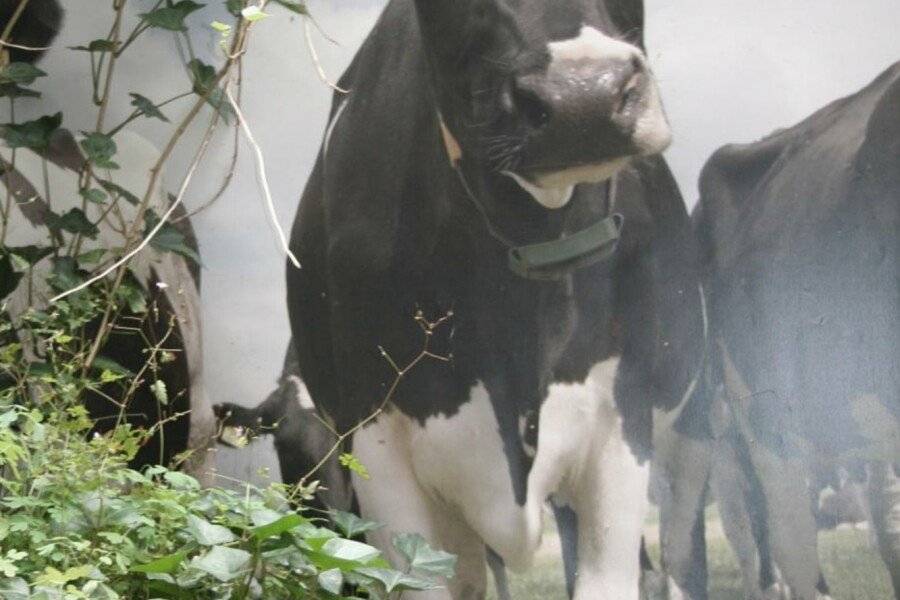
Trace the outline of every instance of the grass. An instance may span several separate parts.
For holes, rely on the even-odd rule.
[[[819,538],[821,560],[834,600],[892,600],[891,583],[876,550],[869,544],[867,531],[844,529],[836,531],[823,532]],[[562,565],[560,558],[547,555],[537,560],[533,568],[522,574],[510,573],[510,579],[512,596],[516,600],[561,600],[566,598]],[[708,538],[709,588],[710,600],[743,600],[740,571],[727,541],[722,537],[713,533]],[[711,511],[708,519],[712,522],[709,531],[721,531],[715,511]],[[659,560],[659,546],[651,543],[649,551],[657,565]],[[497,599],[494,590],[490,588],[488,596],[490,600]],[[653,518],[647,522],[653,524]]]

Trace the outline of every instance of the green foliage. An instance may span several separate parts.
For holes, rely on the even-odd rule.
[[[452,575],[452,556],[430,549],[419,536],[400,536],[395,544],[411,565],[406,573],[392,569],[375,547],[345,538],[291,509],[286,487],[275,485],[264,489],[248,486],[241,492],[215,488],[203,489],[192,477],[157,466],[138,472],[126,466],[141,441],[139,432],[119,429],[105,435],[85,436],[91,424],[83,411],[76,408],[45,417],[40,411],[11,406],[0,414],[0,504],[5,518],[0,522],[0,571],[6,579],[0,593],[35,599],[41,592],[57,598],[248,598],[328,598],[341,596],[345,584],[353,583],[357,597],[386,598],[389,593],[405,589],[428,589],[436,586],[432,577]],[[339,515],[340,522],[355,522],[349,515]],[[370,528],[355,525],[355,533]]]
[[[302,503],[311,499],[317,486],[242,486],[238,489],[203,488],[195,478],[176,469],[186,458],[137,470],[130,465],[157,438],[166,421],[182,417],[184,391],[164,371],[177,358],[177,345],[164,343],[175,330],[175,316],[166,314],[127,263],[79,291],[49,304],[48,296],[65,293],[103,271],[153,232],[149,245],[157,252],[176,254],[199,264],[200,258],[180,228],[159,218],[154,185],[128,190],[116,182],[117,134],[138,118],[152,119],[150,125],[169,128],[169,148],[191,123],[171,124],[160,107],[193,95],[194,115],[207,115],[213,126],[234,114],[221,86],[244,52],[249,25],[267,15],[244,0],[222,0],[235,19],[233,25],[218,23],[225,67],[196,60],[190,43],[184,44],[190,59],[171,67],[191,73],[191,89],[158,103],[135,91],[118,100],[134,109],[117,124],[103,122],[112,96],[119,93],[112,83],[114,60],[148,30],[189,41],[188,16],[204,6],[191,0],[163,0],[149,5],[138,19],[110,28],[110,36],[72,47],[90,77],[91,94],[81,100],[99,109],[95,130],[81,132],[75,144],[59,113],[0,126],[0,137],[14,156],[48,167],[70,170],[72,189],[51,189],[47,175],[25,186],[47,228],[28,245],[7,246],[6,239],[21,193],[0,173],[6,196],[0,203],[0,598],[7,600],[282,599],[356,599],[395,600],[403,590],[433,589],[439,578],[452,576],[453,556],[429,548],[420,536],[400,535],[395,545],[406,565],[399,571],[377,549],[356,539],[379,526],[344,512],[330,515],[333,521],[302,515]],[[32,65],[15,63],[0,67],[0,96],[10,103],[34,102],[41,94],[29,87],[47,74]],[[133,400],[140,391],[156,414],[158,422],[128,421]],[[108,401],[115,410],[95,422],[85,407],[86,400]],[[125,340],[142,365],[113,352],[114,341]],[[340,461],[361,477],[369,477],[364,465],[348,453]],[[117,2],[111,12],[98,12],[96,18],[130,19]],[[6,302],[14,291],[28,306],[14,315]],[[277,0],[292,12],[307,16],[305,2]],[[118,233],[122,239],[107,246],[99,243],[101,229],[105,240]],[[164,158],[146,176],[164,168]]]

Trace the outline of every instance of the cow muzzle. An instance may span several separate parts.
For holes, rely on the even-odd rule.
[[[505,108],[528,133],[516,169],[505,171],[546,208],[559,208],[567,203],[575,184],[600,182],[608,179],[625,166],[631,157],[661,153],[671,142],[671,133],[654,79],[642,51],[634,45],[611,38],[592,27],[584,27],[577,38],[549,44],[550,62],[545,72],[521,74],[512,79],[502,101]]]

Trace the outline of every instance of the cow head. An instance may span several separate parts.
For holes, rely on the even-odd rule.
[[[415,0],[442,121],[444,138],[452,157],[462,161],[468,174],[475,175],[493,199],[510,196],[499,192],[515,189],[518,202],[532,204],[522,189],[544,208],[557,209],[567,205],[576,184],[606,181],[635,156],[659,153],[670,144],[670,131],[643,48],[643,0]]]

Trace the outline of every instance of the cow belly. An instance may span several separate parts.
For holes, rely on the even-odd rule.
[[[501,555],[510,569],[527,569],[540,543],[545,501],[551,496],[578,508],[603,505],[601,496],[609,490],[601,482],[602,455],[607,447],[622,443],[621,422],[613,403],[612,386],[619,360],[614,359],[596,365],[584,383],[552,385],[540,412],[537,453],[528,480],[528,493],[524,506],[515,501],[509,468],[489,395],[481,383],[472,388],[469,400],[455,415],[429,418],[423,425],[395,410],[360,432],[354,437],[354,452],[373,474],[369,480],[355,480],[362,510],[369,517],[389,523],[382,536],[392,530],[433,532],[436,536],[451,521],[470,531]],[[637,508],[644,502],[646,474],[638,471],[636,489],[644,489],[633,502]]]

